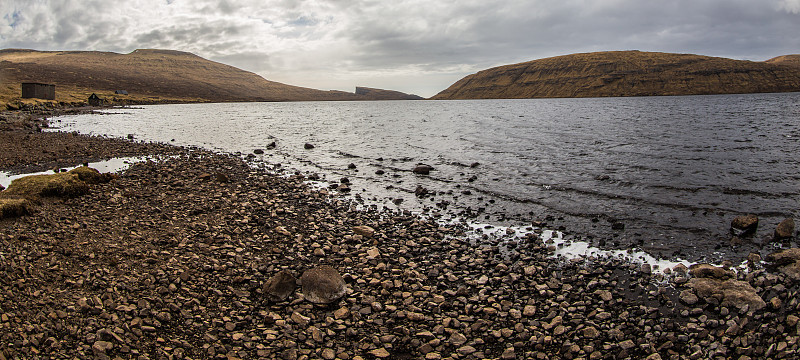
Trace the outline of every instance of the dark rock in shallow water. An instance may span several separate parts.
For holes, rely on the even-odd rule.
[[[270,150],[272,149],[275,149],[277,146],[276,142],[274,141],[272,142],[265,147]]]
[[[413,169],[413,173],[423,175],[427,175],[434,169],[432,166],[424,164],[419,164]]]
[[[282,271],[266,281],[263,288],[265,293],[270,300],[276,302],[285,301],[294,291],[297,281],[295,277],[286,271]]]
[[[304,148],[308,150],[309,149],[314,149],[315,147],[314,145],[309,143],[305,143],[304,146]]]
[[[255,149],[253,152],[254,154],[259,155],[264,154],[264,150],[260,149]]]
[[[783,239],[792,237],[794,233],[795,228],[795,224],[793,218],[787,218],[779,223],[774,231],[774,235],[775,239]]]
[[[752,214],[741,216],[736,216],[731,223],[731,229],[737,236],[752,233],[757,229],[759,220],[757,216]]]
[[[300,279],[303,293],[306,299],[314,303],[326,304],[334,301],[342,297],[346,291],[346,287],[343,279],[337,270],[330,266],[326,265],[322,265],[308,270],[304,272]]]
[[[427,195],[428,195],[428,190],[422,186],[420,185],[418,185],[414,192],[417,197],[423,197]]]

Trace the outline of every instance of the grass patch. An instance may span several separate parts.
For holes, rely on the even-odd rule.
[[[28,200],[21,198],[0,198],[0,219],[12,218],[21,216],[26,215],[30,212],[30,203]]]
[[[49,175],[33,175],[13,180],[6,190],[0,193],[0,197],[8,198],[9,196],[14,197],[22,197],[30,199],[35,199],[41,197],[74,197],[83,195],[88,193],[89,189],[87,183],[80,179],[79,175],[75,173],[60,173]]]

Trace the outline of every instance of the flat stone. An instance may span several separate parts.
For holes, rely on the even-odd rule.
[[[353,227],[353,232],[366,238],[368,238],[372,237],[375,233],[375,229],[369,226],[361,225],[362,226],[357,226]]]
[[[372,355],[378,358],[387,358],[391,355],[390,354],[385,348],[378,348],[380,349],[375,349],[369,352]]]

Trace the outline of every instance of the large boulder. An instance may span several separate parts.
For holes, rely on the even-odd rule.
[[[297,279],[287,271],[284,270],[273,276],[264,283],[263,290],[268,299],[275,302],[285,301],[295,290],[297,283]]]
[[[767,305],[751,285],[745,282],[732,279],[724,280],[709,278],[694,278],[689,281],[688,286],[694,290],[698,297],[702,298],[707,302],[712,302],[714,297],[720,301],[720,306],[731,307],[741,309],[747,305],[749,311],[758,311]]]
[[[343,279],[337,270],[330,266],[325,265],[315,267],[304,272],[300,279],[303,294],[305,298],[314,303],[323,304],[327,304],[335,301],[342,297],[346,292],[346,286]]]
[[[751,233],[755,232],[758,226],[759,220],[757,216],[752,214],[741,216],[736,216],[731,223],[731,229],[737,236]]]
[[[779,223],[776,228],[774,232],[774,238],[780,240],[780,239],[791,238],[794,234],[795,228],[795,224],[793,218],[787,218]]]

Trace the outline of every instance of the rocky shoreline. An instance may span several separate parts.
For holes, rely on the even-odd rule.
[[[615,259],[586,258],[563,261],[552,258],[553,247],[543,242],[536,230],[523,238],[469,236],[467,227],[442,224],[407,213],[358,209],[358,204],[307,185],[303,176],[278,176],[250,168],[241,158],[199,150],[63,133],[41,133],[35,126],[11,126],[0,120],[0,170],[19,169],[30,162],[49,169],[113,156],[171,155],[160,160],[137,163],[110,182],[89,185],[88,195],[34,199],[28,216],[0,218],[0,360],[39,358],[239,359],[484,359],[756,359],[795,358],[798,350],[800,251],[793,249],[761,259],[751,256],[748,271],[704,265],[686,269],[656,269]],[[306,271],[325,265],[332,267],[344,283],[340,296],[327,303],[311,302]],[[301,286],[289,281],[285,292],[272,285],[284,276],[304,280]]]

